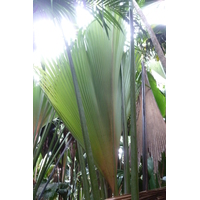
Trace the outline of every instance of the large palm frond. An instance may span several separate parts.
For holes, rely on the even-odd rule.
[[[109,34],[112,37],[109,39],[97,21],[95,21],[88,27],[84,36],[80,31],[79,33],[77,42],[74,45],[72,49],[72,58],[74,63],[82,99],[87,123],[88,130],[94,158],[97,166],[103,174],[111,186],[112,190],[114,190],[114,184],[116,176],[116,161],[118,153],[119,142],[121,133],[121,92],[120,65],[123,53],[123,49],[125,40],[125,35],[118,29],[111,27]],[[72,78],[67,57],[66,55],[62,54],[59,60],[53,61],[46,61],[45,64],[46,71],[40,69],[41,81],[41,86],[47,95],[59,116],[60,116],[78,142],[84,147],[83,139],[76,100]]]

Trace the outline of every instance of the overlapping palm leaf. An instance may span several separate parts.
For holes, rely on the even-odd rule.
[[[109,183],[112,189],[114,190],[114,184],[116,176],[116,162],[122,126],[121,125],[121,92],[120,65],[123,53],[123,49],[125,40],[125,36],[120,30],[113,27],[109,30],[110,40],[97,21],[92,22],[84,34],[84,35],[79,31],[78,39],[75,43],[72,49],[72,55],[80,90],[86,118],[88,130],[94,158],[96,165],[100,170]],[[47,95],[56,111],[78,142],[84,147],[84,145],[79,116],[71,73],[68,60],[66,55],[62,54],[58,60],[46,60],[44,64],[47,71],[37,68],[41,76],[41,86]]]
[[[43,18],[57,19],[58,21],[64,17],[69,20],[75,24],[76,24],[76,7],[79,5],[83,5],[86,10],[98,21],[105,30],[108,35],[109,25],[109,23],[121,29],[122,31],[122,28],[110,11],[111,11],[120,16],[123,18],[127,18],[127,13],[129,6],[129,0],[94,0],[80,0],[82,1],[74,0],[33,0],[33,19],[35,20]],[[110,8],[109,12],[106,8]]]
[[[44,94],[39,85],[38,86],[34,80],[33,82],[33,132],[34,138],[33,136],[34,141],[35,141],[39,131],[43,126],[47,123],[49,116],[53,109],[49,102],[48,101],[47,97]]]

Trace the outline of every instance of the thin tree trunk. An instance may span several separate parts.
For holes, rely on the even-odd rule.
[[[123,72],[123,67],[121,64],[121,72],[122,90],[122,110],[123,132],[123,138],[124,156],[124,194],[129,194],[130,192],[130,179],[129,164],[129,160],[128,145],[128,141],[127,124],[126,116],[125,101],[125,94],[124,96],[125,91],[124,87]]]
[[[133,13],[132,9],[133,7],[132,0],[130,0],[130,13],[129,11],[130,17],[130,92],[131,116],[131,128],[130,132],[131,136],[131,199],[134,200],[139,200],[139,193],[138,174],[138,166],[137,161],[138,163],[137,146],[137,142],[136,123],[136,101],[135,82],[135,66],[134,47],[134,39],[133,37],[134,33],[133,20]]]
[[[165,57],[163,52],[158,41],[154,32],[151,27],[147,21],[147,20],[141,9],[138,5],[136,1],[134,0],[132,0],[134,8],[135,8],[138,14],[144,23],[149,34],[153,44],[155,48],[156,53],[157,53],[162,65],[165,72],[166,74],[166,57]]]
[[[146,123],[145,118],[146,120],[145,115],[145,71],[144,64],[142,61],[142,139],[143,143],[142,147],[143,151],[142,155],[143,161],[143,189],[144,191],[148,189],[148,181],[147,164],[147,150],[146,146],[147,148],[146,139]]]

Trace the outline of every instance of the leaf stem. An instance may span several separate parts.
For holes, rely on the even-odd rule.
[[[131,103],[130,101],[131,107],[131,131],[130,129],[131,137],[131,199],[134,200],[139,200],[139,194],[138,175],[138,168],[137,161],[138,163],[137,147],[137,143],[136,124],[136,105],[135,78],[135,64],[134,45],[134,36],[133,15],[133,10],[132,12],[133,7],[132,0],[130,0],[130,8],[129,12],[130,20],[130,43],[131,41],[130,48],[130,95]]]

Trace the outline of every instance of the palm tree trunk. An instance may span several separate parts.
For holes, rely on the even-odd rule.
[[[134,200],[139,200],[139,194],[138,175],[138,166],[137,161],[138,163],[137,150],[137,143],[136,124],[136,101],[135,82],[135,66],[134,47],[134,41],[133,34],[134,36],[133,17],[133,13],[132,9],[133,7],[132,0],[130,0],[130,13],[129,11],[130,17],[130,92],[131,116],[131,128],[130,132],[131,136],[131,199]]]
[[[156,53],[157,53],[162,65],[165,72],[166,74],[166,59],[162,50],[158,41],[154,32],[151,27],[147,21],[147,20],[141,9],[138,5],[136,1],[134,0],[132,0],[134,8],[135,8],[138,14],[144,23],[149,34],[153,44],[155,48]]]

